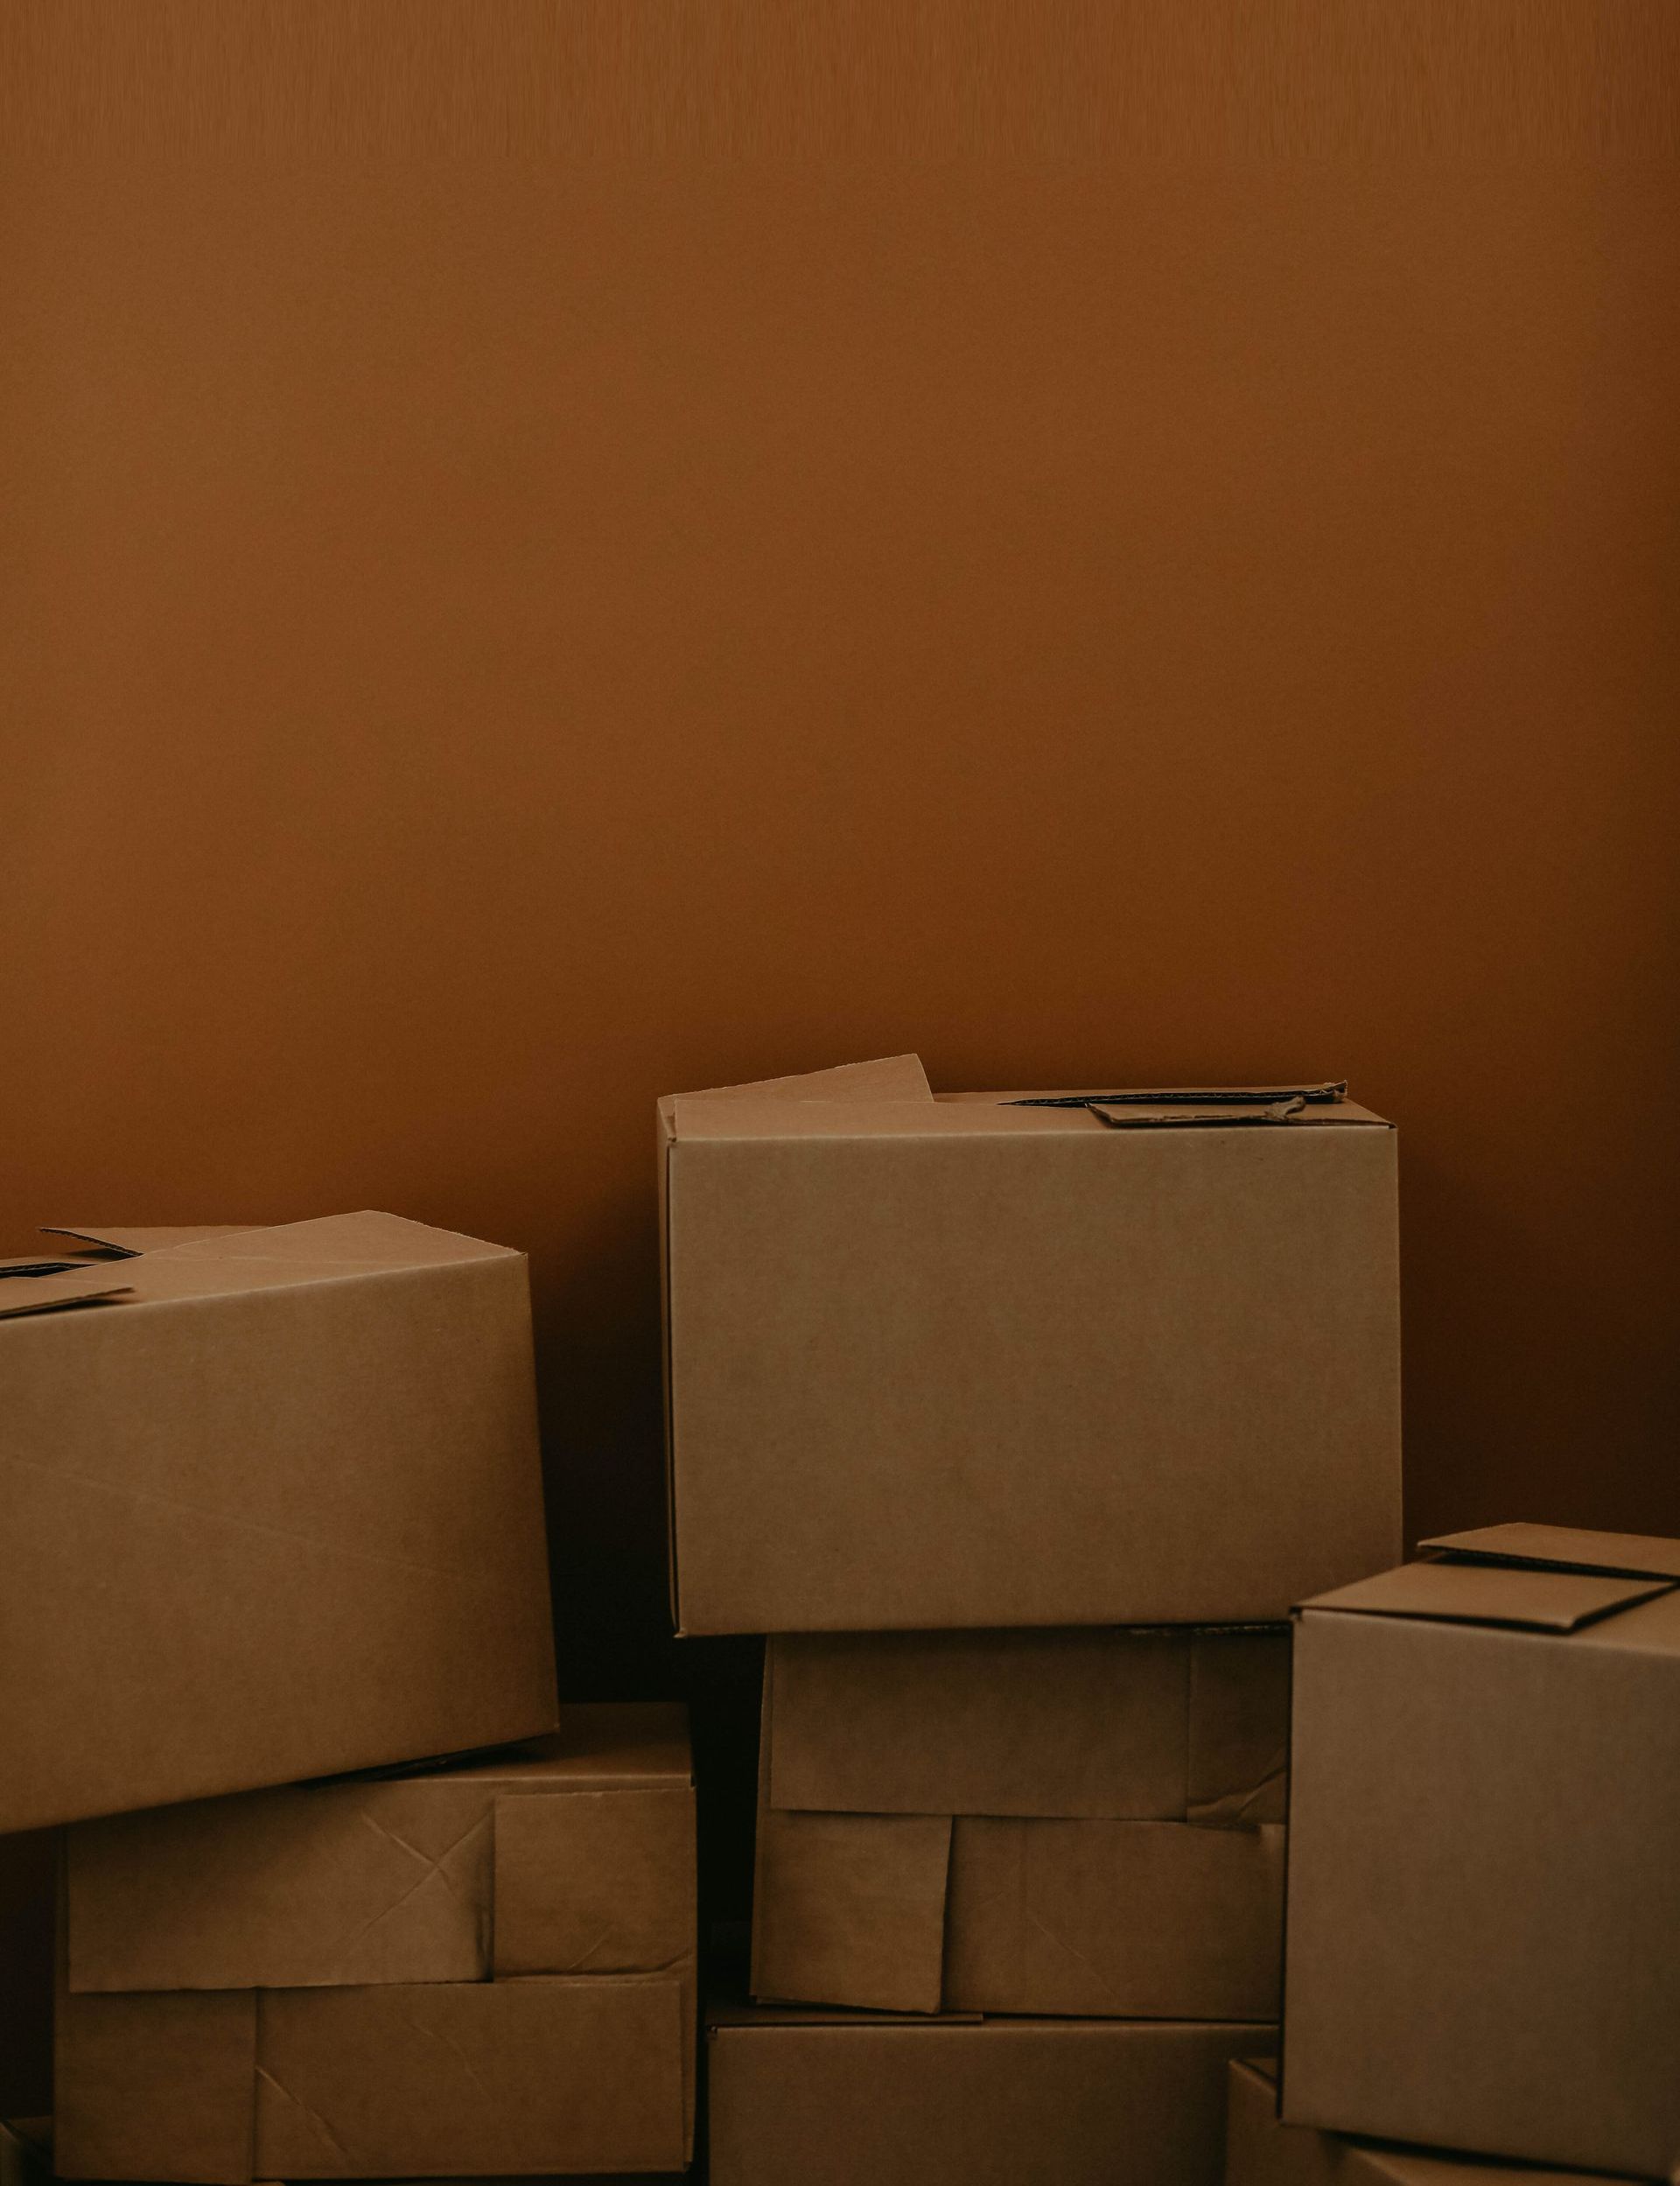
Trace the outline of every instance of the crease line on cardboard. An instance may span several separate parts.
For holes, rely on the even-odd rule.
[[[495,2099],[492,2091],[481,2077],[465,2049],[451,2036],[417,2017],[410,2008],[405,2014],[415,2030],[436,2042],[456,2057],[473,2085],[486,2102],[494,2106]]]
[[[481,1574],[443,1566],[431,1566],[374,1551],[326,1544],[315,1537],[173,1497],[57,1467],[35,1463],[7,1452],[0,1452],[0,1467],[35,1475],[52,1482],[103,1492],[121,1501],[148,1504],[218,1524],[298,1544],[323,1557],[371,1563],[385,1567],[403,1570],[428,1579],[481,1583]]]
[[[330,2146],[346,2167],[348,2175],[354,2175],[358,2168],[350,2152],[339,2139],[326,2119],[283,2084],[267,2067],[259,2064],[256,2069],[258,2077],[266,2082],[283,2099],[294,2106]],[[254,2173],[256,2168],[254,2157],[251,2168]]]
[[[442,1864],[473,1836],[489,1825],[489,1816],[481,1816],[432,1862],[428,1863],[427,1872],[419,1876],[401,1895],[362,1924],[346,1942],[334,1962],[339,1965],[372,1930],[402,1909],[429,1881],[436,1878],[458,1902],[463,1902],[442,1871]]]

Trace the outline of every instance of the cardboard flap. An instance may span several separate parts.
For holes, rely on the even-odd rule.
[[[1216,1127],[1284,1124],[1306,1112],[1306,1098],[1295,1097],[1275,1101],[1207,1104],[1188,1102],[1115,1104],[1093,1100],[1087,1105],[1106,1124],[1114,1128]]]
[[[674,1097],[683,1101],[719,1100],[932,1101],[933,1096],[921,1061],[912,1053],[803,1074],[718,1088]]]
[[[1345,1102],[1348,1090],[1347,1080],[1312,1083],[1219,1088],[1165,1088],[1018,1096],[1009,1104],[1025,1107],[1080,1106],[1208,1110],[1216,1108],[1247,1109],[1301,1104],[1332,1105]]]
[[[695,1951],[695,1842],[692,1793],[685,1788],[514,1797],[495,1802],[493,1974],[512,1976],[671,1972],[692,1960]]]
[[[240,1223],[175,1226],[43,1225],[43,1235],[68,1237],[129,1258],[207,1238],[242,1234],[254,1226]]]
[[[46,1260],[32,1260],[0,1267],[0,1318],[11,1318],[98,1300],[118,1300],[132,1292],[118,1264],[87,1265]]]
[[[1348,1612],[1457,1622],[1490,1623],[1564,1634],[1668,1590],[1668,1582],[1629,1580],[1565,1570],[1438,1560],[1413,1563],[1317,1597],[1302,1606],[1312,1612]]]
[[[1440,1536],[1419,1543],[1420,1549],[1438,1552],[1449,1561],[1553,1568],[1594,1574],[1680,1580],[1680,1541],[1661,1538],[1596,1531],[1516,1522]]]
[[[752,1989],[759,2000],[813,2000],[864,2008],[934,2014],[941,2009],[952,1824],[948,1818],[789,1813],[760,1811],[758,1876],[754,1903]]]

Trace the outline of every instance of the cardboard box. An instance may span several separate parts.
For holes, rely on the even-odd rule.
[[[1395,1132],[1331,1088],[1200,1094],[932,1094],[914,1056],[813,1076],[667,1099],[659,1109],[676,1615],[683,1632],[940,1629],[1274,1621],[1303,1596],[1382,1569],[1401,1553]]]
[[[1240,1631],[1114,1630],[774,1636],[766,1648],[752,1984],[757,1997],[882,2009],[1270,2021],[1278,2011],[1289,1656],[1287,1629]]]
[[[1267,2060],[1235,2060],[1230,2066],[1227,2112],[1227,2154],[1224,2186],[1593,2186],[1599,2174],[1504,2167],[1494,2171],[1485,2160],[1437,2154],[1396,2144],[1356,2139],[1282,2122],[1278,2115],[1276,2066]]]
[[[271,1791],[85,1823],[66,1832],[56,2056],[57,2169],[64,2177],[224,2182],[353,2176],[491,2176],[682,2168],[692,2147],[696,2002],[693,1793],[682,1710],[656,1706],[569,1706],[561,1734],[476,1765]]]
[[[712,2186],[1218,2186],[1222,2159],[1224,2077],[1231,2057],[1271,2048],[1269,2032],[1247,2026],[1016,2019],[925,2023],[816,2014],[715,2010],[709,2017],[710,2159]]]
[[[8,1563],[0,1614],[0,1830],[7,1831],[492,1744],[552,1728],[556,1704],[525,1259],[517,1253],[377,1213],[264,1229],[69,1233],[97,1245],[0,1268],[0,1399]]]
[[[1299,2123],[1552,2164],[1665,2175],[1680,2156],[1680,1542],[1533,1526],[1501,1526],[1424,1544],[1436,1556],[1306,1604],[1295,1634],[1284,2117]]]

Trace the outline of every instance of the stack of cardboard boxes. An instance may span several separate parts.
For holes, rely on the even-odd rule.
[[[694,1824],[686,1727],[677,1708],[570,1709],[558,1728],[525,1264],[521,1255],[382,1215],[251,1230],[75,1231],[62,1254],[0,1268],[8,1580],[0,1599],[0,1828],[64,1823],[53,2154],[62,2177],[185,2181],[680,2169],[694,2115]],[[488,1747],[494,1756],[414,1769],[415,1762]]]
[[[1029,2179],[1194,2186],[1218,2175],[1227,2063],[1273,2048],[1279,2001],[1290,1607],[1393,1562],[1401,1536],[1394,1133],[1334,1085],[1214,1093],[933,1095],[914,1057],[664,1103],[661,1110],[676,1612],[682,1631],[766,1633],[751,2007],[711,2014],[711,2165],[718,2186],[790,2181]]]
[[[0,1267],[1,1473],[11,1553],[0,1605],[0,1829],[62,1824],[55,2167],[65,2178],[199,2182],[672,2173],[687,2166],[707,2090],[714,2186],[1462,2186],[1462,2154],[1660,2178],[1680,2150],[1680,1544],[1518,1525],[1446,1538],[1400,1566],[1395,1133],[1336,1086],[934,1096],[913,1058],[663,1102],[660,1138],[674,1601],[680,1631],[766,1636],[750,1999],[713,2004],[698,2076],[694,1790],[680,1708],[556,1706],[525,1268],[520,1255],[380,1215],[251,1230],[67,1231],[52,1257]],[[0,2182],[20,2186],[38,2161],[32,2129],[0,2133]]]

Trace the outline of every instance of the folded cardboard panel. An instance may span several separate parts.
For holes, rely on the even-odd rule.
[[[1526,1528],[1460,1538],[1441,1556],[1306,1604],[1296,1625],[1284,2114],[1291,2122],[1551,2164],[1666,2176],[1680,2155],[1680,1545]]]
[[[1228,1095],[977,1095],[934,1098],[913,1057],[662,1104],[660,1151],[675,1595],[687,1632],[940,1629],[1275,1620],[1304,1594],[1380,1569],[1400,1548],[1395,1134],[1332,1087]]]
[[[696,2003],[694,1823],[687,1736],[680,1708],[569,1707],[561,1734],[482,1762],[406,1778],[303,1787],[83,1824],[66,1832],[56,2062],[60,2174],[73,2177],[198,2180],[657,2170],[681,2168],[692,2130]]]
[[[1276,2064],[1265,2060],[1234,2060],[1228,2070],[1225,2186],[1612,2186],[1601,2175],[1511,2166],[1492,2170],[1485,2161],[1337,2134],[1310,2127],[1284,2124],[1278,2114]]]
[[[551,1728],[556,1706],[525,1262],[517,1252],[370,1213],[267,1229],[181,1233],[160,1244],[145,1232],[107,1232],[114,1249],[0,1271],[0,1396],[9,1426],[0,1468],[7,1509],[9,1574],[0,1601],[0,1830],[18,1829],[493,1744]]]
[[[930,2024],[742,2013],[714,2014],[709,2030],[710,2177],[719,2186],[1218,2186],[1223,2141],[1223,2079],[1231,2057],[1270,2047],[1269,2032],[1251,2027],[1021,2020]]]
[[[1284,1767],[1288,1721],[1287,1632],[1095,1632],[776,1636],[766,1650],[752,1977],[755,1996],[873,2009],[1267,2021],[1277,2017],[1282,1918]]]

